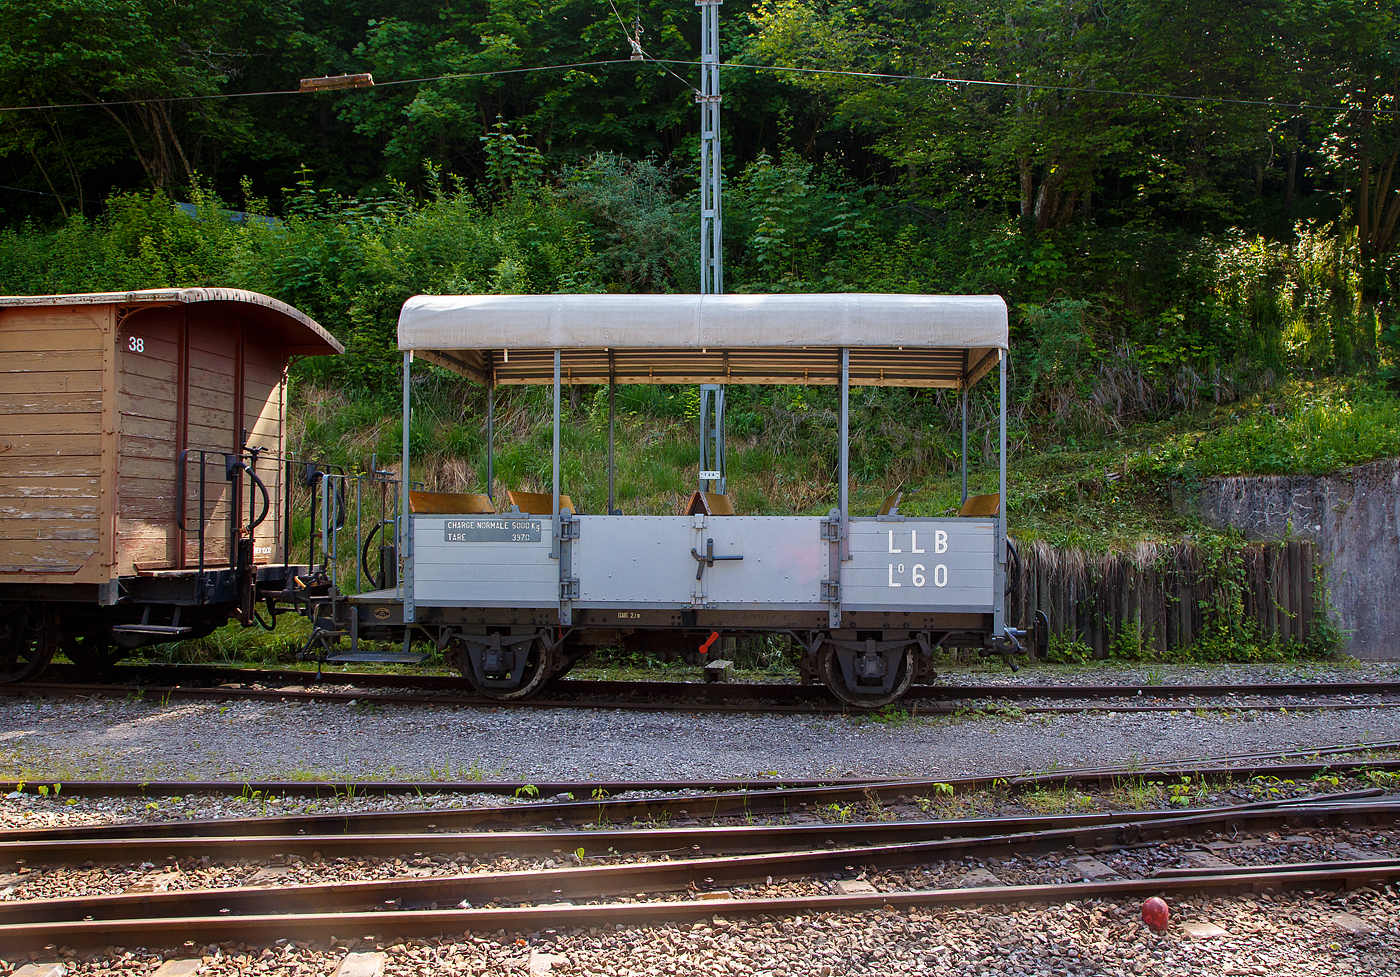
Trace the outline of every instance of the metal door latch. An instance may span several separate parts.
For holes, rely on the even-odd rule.
[[[740,561],[744,559],[743,555],[715,556],[713,551],[714,547],[714,538],[708,538],[706,544],[706,553],[702,555],[695,548],[691,549],[692,556],[697,560],[698,564],[695,580],[702,580],[703,570],[708,566],[712,567],[716,561]]]

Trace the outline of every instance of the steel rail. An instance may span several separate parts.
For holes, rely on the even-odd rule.
[[[118,693],[147,700],[255,701],[414,706],[616,710],[658,712],[686,711],[727,713],[864,714],[847,706],[827,703],[689,702],[626,699],[606,700],[533,698],[505,701],[472,696],[294,689],[247,688],[224,686],[121,686],[43,682],[0,684],[0,694],[58,697],[81,697]],[[1400,707],[1400,702],[1317,700],[1290,703],[1210,702],[1177,705],[1126,703],[1105,699],[1078,705],[1031,705],[1014,707],[1018,714],[1145,713],[1175,713],[1183,711],[1225,712],[1281,710],[1298,712],[1351,711]],[[911,706],[911,716],[958,716],[978,712],[966,706]]]
[[[1256,764],[1270,762],[1280,763],[1290,759],[1317,760],[1324,756],[1335,756],[1353,753],[1365,753],[1392,752],[1400,750],[1400,741],[1384,741],[1373,743],[1338,744],[1330,746],[1288,750],[1280,750],[1206,757],[1171,759],[1156,762],[1180,766],[1203,766],[1220,767],[1229,764]],[[1120,773],[1133,773],[1139,768],[1135,765],[1125,764],[1072,768],[1077,775]]]
[[[1400,681],[1308,683],[1298,682],[1234,684],[1228,683],[1185,684],[1073,685],[988,684],[911,686],[905,700],[994,698],[999,699],[1106,699],[1126,697],[1165,698],[1195,697],[1204,698],[1237,696],[1282,697],[1329,695],[1400,695]],[[670,699],[712,701],[760,699],[835,701],[822,686],[776,683],[638,682],[564,679],[550,684],[549,689],[560,696],[600,696],[649,695]],[[263,669],[202,665],[124,665],[112,669],[114,677],[131,672],[131,678],[121,678],[122,685],[137,685],[140,674],[168,677],[170,686],[185,677],[222,682],[315,684],[315,672],[292,669]],[[392,688],[471,692],[471,685],[461,676],[325,671],[323,684],[343,684],[364,688]],[[83,675],[81,669],[53,666],[48,674],[66,677]],[[497,700],[471,697],[472,701],[508,705]]]
[[[1275,800],[1205,809],[1137,811],[1073,815],[825,824],[662,827],[584,830],[384,833],[282,833],[216,834],[200,832],[146,836],[102,832],[102,825],[75,838],[59,829],[35,829],[20,841],[7,832],[0,844],[0,863],[77,864],[82,861],[126,864],[207,857],[223,860],[319,855],[323,858],[440,854],[488,856],[502,854],[547,856],[577,851],[664,855],[740,853],[832,846],[911,844],[939,840],[979,838],[1004,833],[1076,832],[1083,846],[1096,847],[1116,839],[1126,844],[1158,829],[1154,826],[1271,814],[1297,827],[1342,813],[1348,818],[1379,822],[1389,816],[1395,801],[1376,801],[1355,806],[1380,791],[1362,791],[1349,794]],[[178,826],[207,826],[208,822],[172,822]],[[237,829],[247,825],[224,821]]]
[[[0,924],[88,918],[101,919],[210,915],[324,912],[409,903],[421,909],[433,903],[512,902],[569,899],[594,899],[626,893],[670,891],[759,882],[769,877],[812,877],[861,867],[892,868],[922,865],[934,860],[1050,852],[1084,847],[1085,833],[1077,827],[982,836],[828,849],[811,849],[592,866],[331,883],[179,890],[156,893],[69,897],[0,903]],[[1255,831],[1291,824],[1293,813],[1276,810],[1252,810],[1184,815],[1147,824],[1124,822],[1118,829],[1130,828],[1133,834],[1110,845],[1142,844],[1221,830]],[[1336,805],[1308,813],[1308,820],[1319,821],[1337,816],[1362,817],[1379,813],[1393,822],[1400,810],[1394,802],[1384,805]],[[1387,867],[1400,866],[1400,859],[1369,860]]]
[[[273,781],[243,780],[107,781],[37,780],[33,777],[22,780],[0,780],[0,794],[18,792],[38,796],[40,786],[50,790],[56,782],[62,797],[163,797],[208,794],[249,797],[273,797],[352,798],[372,796],[496,795],[510,797],[527,793],[549,799],[565,793],[591,798],[598,791],[603,798],[633,792],[693,793],[778,790],[877,783],[869,778],[835,778],[795,779],[791,778],[678,781],[358,781]]]
[[[581,926],[683,922],[720,916],[771,916],[876,910],[925,909],[950,906],[1075,901],[1161,895],[1274,891],[1388,884],[1400,878],[1400,863],[1359,866],[1342,863],[1331,869],[1296,868],[1290,865],[1247,868],[1225,875],[1213,874],[1061,884],[897,891],[868,894],[543,906],[476,909],[197,916],[20,923],[0,926],[0,952],[15,953],[58,944],[82,948],[114,945],[155,948],[228,941],[265,944],[275,939],[319,940],[337,937],[372,939],[429,937],[501,930],[516,933]]]
[[[166,837],[204,835],[256,834],[260,835],[381,833],[395,831],[490,829],[529,824],[547,826],[668,821],[677,818],[714,818],[807,813],[816,805],[906,801],[922,796],[937,798],[957,789],[1004,787],[1010,790],[1048,785],[1112,786],[1122,781],[1163,782],[1183,777],[1294,778],[1363,769],[1400,773],[1400,760],[1386,760],[1236,767],[1180,766],[1130,772],[1067,772],[1015,778],[970,778],[958,781],[900,781],[840,786],[674,796],[532,803],[427,810],[294,815],[239,819],[178,820],[100,825],[75,825],[3,831],[0,836],[13,842],[81,838]]]

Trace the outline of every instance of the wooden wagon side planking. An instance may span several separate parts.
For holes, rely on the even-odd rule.
[[[69,295],[0,297],[0,605],[52,601],[64,606],[68,633],[92,632],[103,620],[119,624],[149,604],[184,605],[198,602],[192,588],[203,565],[207,584],[232,572],[239,524],[248,522],[249,496],[240,477],[228,478],[226,457],[249,459],[248,449],[262,449],[268,459],[285,456],[286,369],[290,356],[342,353],[342,346],[313,320],[283,302],[245,290],[195,288]],[[281,464],[252,461],[270,496],[269,516],[252,533],[253,564],[265,567],[285,565]],[[128,630],[122,643],[133,646],[158,635]],[[203,618],[218,619],[221,611],[213,606]]]

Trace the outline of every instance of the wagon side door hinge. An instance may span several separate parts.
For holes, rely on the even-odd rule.
[[[821,581],[821,600],[829,605],[829,627],[838,629],[841,625],[841,591],[840,584],[842,539],[845,533],[844,522],[839,509],[833,508],[821,522],[821,540],[828,544],[828,577]]]
[[[566,512],[560,516],[560,541],[575,540],[579,538],[580,524],[579,520],[570,513]]]
[[[573,572],[573,551],[578,538],[579,522],[567,508],[560,516],[558,549],[559,569],[559,625],[568,627],[572,625],[572,603],[579,599],[580,591],[579,578]]]

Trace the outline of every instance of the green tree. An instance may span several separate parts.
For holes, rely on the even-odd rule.
[[[220,94],[249,55],[249,23],[285,21],[286,10],[274,0],[11,0],[0,7],[0,87],[11,105],[99,103],[77,108],[5,113],[5,126],[0,129],[0,156],[21,156],[33,165],[38,181],[52,193],[82,199],[87,174],[129,152],[152,187],[166,188],[192,183],[205,145],[247,139],[246,119],[207,97]]]

